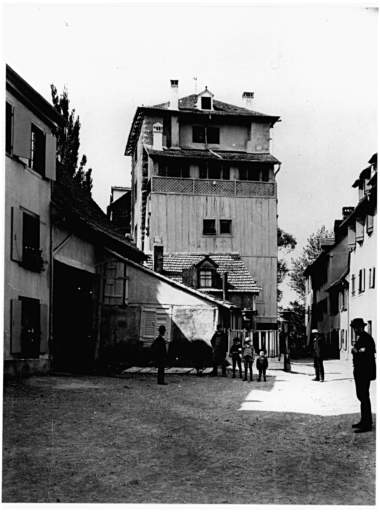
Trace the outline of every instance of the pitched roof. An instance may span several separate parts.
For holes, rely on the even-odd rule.
[[[178,100],[178,111],[185,113],[193,113],[202,115],[239,116],[243,116],[247,118],[254,118],[259,122],[269,122],[273,126],[276,122],[280,120],[279,116],[268,115],[255,111],[213,99],[213,110],[201,110],[197,108],[197,100],[199,95],[193,94]],[[138,107],[134,117],[125,150],[125,155],[131,155],[141,127],[145,112],[153,110],[168,110],[176,112],[169,109],[170,102],[167,102],[152,106]]]
[[[250,116],[254,116],[271,117],[277,120],[280,118],[277,116],[269,116],[265,114],[231,104],[220,101],[213,99],[213,111],[206,110],[206,114],[234,114]],[[197,94],[194,94],[178,99],[178,108],[180,111],[197,112],[205,112],[204,110],[200,110],[197,106],[198,96]],[[155,105],[149,108],[162,109],[169,109],[170,102],[168,102]]]
[[[119,250],[128,252],[130,259],[134,254],[134,259],[140,261],[145,258],[144,253],[138,249],[135,245],[122,236],[116,231],[115,227],[108,219],[106,215],[98,205],[74,180],[60,165],[57,165],[57,178],[54,184],[52,194],[52,202],[54,206],[68,214],[75,222],[79,222],[78,226],[85,226],[90,229],[117,246]]]
[[[206,159],[208,160],[213,159],[219,161],[219,160],[230,161],[256,162],[281,163],[276,158],[269,153],[261,153],[231,152],[216,150],[203,150],[181,149],[170,149],[156,150],[145,144],[144,147],[150,156],[160,157],[179,158]]]
[[[216,271],[222,276],[224,272],[228,273],[228,291],[252,293],[259,293],[261,289],[257,284],[250,274],[245,264],[241,259],[239,253],[207,253],[183,252],[181,253],[172,253],[164,254],[163,266],[164,274],[168,277],[177,282],[182,282],[182,269],[188,269],[201,261],[208,255],[218,266]],[[145,264],[151,269],[153,265],[152,256],[150,254]]]

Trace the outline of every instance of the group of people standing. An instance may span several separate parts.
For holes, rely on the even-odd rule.
[[[372,415],[370,397],[370,382],[376,379],[376,367],[375,356],[376,350],[375,343],[371,335],[365,331],[366,324],[362,318],[355,318],[350,325],[355,332],[356,338],[352,350],[354,370],[354,378],[357,397],[361,405],[361,421],[352,425],[356,434],[372,430]],[[242,362],[244,366],[244,376],[243,381],[248,381],[248,369],[251,381],[253,381],[253,373],[252,369],[255,358],[255,353],[253,345],[249,337],[246,337],[242,346],[240,339],[235,337],[228,355],[232,358],[232,378],[236,378],[236,371],[238,367],[240,379],[242,376]],[[213,352],[213,370],[210,376],[217,376],[218,366],[222,367],[222,376],[227,377],[226,369],[229,364],[226,359],[228,348],[228,341],[227,334],[223,332],[220,323],[211,340]],[[168,343],[165,338],[166,326],[159,326],[159,335],[154,341],[151,347],[158,367],[157,384],[166,385],[164,378],[165,363]],[[324,336],[316,329],[312,329],[312,336],[314,355],[315,381],[324,382],[325,376],[323,361],[324,357]],[[263,378],[266,383],[266,371],[268,367],[268,360],[263,349],[261,350],[256,362],[256,366],[258,370],[258,382]]]
[[[243,381],[248,381],[248,371],[249,369],[250,381],[253,381],[253,363],[255,359],[255,352],[253,344],[248,336],[246,337],[242,346],[239,338],[235,337],[232,345],[230,349],[229,354],[232,360],[232,378],[236,378],[236,368],[239,369],[240,378],[242,378],[242,362],[244,366],[244,376]],[[222,376],[227,376],[226,369],[229,364],[226,359],[228,344],[227,334],[222,331],[222,326],[218,323],[217,329],[212,338],[211,343],[213,351],[213,370],[210,376],[217,376],[218,366],[222,366]],[[265,350],[261,350],[258,358],[256,364],[259,374],[258,382],[263,378],[266,383],[266,370],[268,367],[268,360],[265,354]]]

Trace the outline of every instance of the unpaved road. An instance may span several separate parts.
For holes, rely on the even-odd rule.
[[[355,436],[351,424],[359,419],[359,409],[350,372],[342,369],[342,364],[328,361],[325,365],[327,372],[327,383],[311,382],[312,366],[304,364],[293,365],[291,375],[278,370],[269,371],[268,383],[243,382],[239,379],[171,375],[167,377],[169,386],[156,386],[155,376],[143,375],[131,378],[93,377],[36,377],[4,385],[3,430],[3,502],[65,503],[119,503],[266,504],[375,505],[375,431]]]

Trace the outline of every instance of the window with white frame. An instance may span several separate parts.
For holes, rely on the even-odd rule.
[[[212,283],[213,271],[211,270],[201,270],[203,269],[199,270],[199,288],[210,288],[212,287]]]
[[[369,269],[369,288],[375,288],[375,267],[373,267]]]
[[[359,293],[363,293],[365,290],[365,269],[361,269],[359,272],[359,276],[358,277],[359,281],[358,286],[358,291]]]

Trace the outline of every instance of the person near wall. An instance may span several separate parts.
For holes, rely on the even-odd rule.
[[[350,325],[355,332],[357,338],[352,349],[354,372],[354,378],[356,389],[356,394],[361,406],[361,418],[360,422],[352,425],[353,428],[357,428],[356,433],[366,432],[372,430],[372,416],[370,396],[370,386],[371,380],[376,380],[376,364],[375,357],[376,349],[374,340],[370,334],[364,331],[364,327],[367,325],[362,318],[354,318]]]
[[[227,376],[226,370],[227,366],[226,357],[228,346],[227,334],[223,332],[221,324],[218,323],[216,331],[211,339],[211,343],[213,350],[213,371],[209,376],[217,376],[217,370],[219,365],[223,366],[222,367],[222,376],[225,377]]]
[[[235,378],[236,365],[237,365],[239,370],[240,378],[242,378],[242,372],[241,357],[242,349],[240,340],[237,336],[233,340],[233,344],[230,349],[229,355],[232,359],[232,367],[233,365],[232,372],[233,370],[232,378]]]
[[[314,356],[314,360],[315,378],[312,380],[317,381],[324,382],[324,377],[325,377],[323,361],[324,351],[324,337],[322,333],[321,335],[317,329],[313,329],[311,335],[312,333],[312,337]]]
[[[165,337],[166,327],[162,325],[158,329],[159,333],[158,337],[154,340],[151,346],[157,365],[158,369],[157,378],[157,383],[160,385],[168,385],[165,381],[164,375],[165,367],[165,362],[167,354],[167,349],[166,347],[167,343]]]
[[[253,381],[253,375],[252,368],[254,360],[254,348],[252,343],[251,342],[249,337],[246,337],[244,343],[242,352],[242,356],[244,364],[244,377],[243,381],[247,381],[248,368],[249,368],[250,376],[250,381]]]

